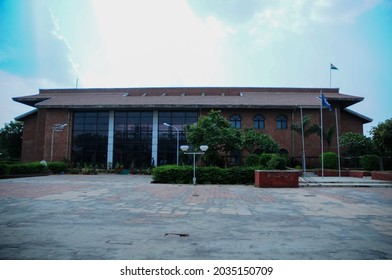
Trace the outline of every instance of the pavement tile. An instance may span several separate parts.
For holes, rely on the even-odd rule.
[[[337,187],[303,187],[295,189],[262,189],[251,186],[209,185],[202,186],[159,184],[151,184],[149,176],[88,175],[62,175],[0,180],[0,259],[392,259],[392,188],[352,187]]]

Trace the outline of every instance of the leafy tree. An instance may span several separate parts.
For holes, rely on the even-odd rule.
[[[23,123],[16,121],[11,121],[11,123],[5,124],[4,128],[0,129],[0,149],[1,157],[9,160],[14,159],[20,159],[21,155],[22,138],[23,128]]]
[[[379,124],[371,129],[370,134],[371,134],[376,147],[380,154],[385,155],[392,155],[392,118],[388,119],[384,122]]]
[[[306,138],[311,135],[314,134],[319,133],[320,129],[319,125],[317,124],[312,124],[311,126],[311,120],[312,116],[311,115],[307,115],[303,117],[302,124],[298,124],[294,123],[291,128],[299,134],[302,135],[302,126],[303,124],[304,132],[304,137]]]
[[[374,153],[375,149],[374,143],[371,138],[367,137],[362,134],[348,132],[341,135],[339,140],[340,144],[346,155],[356,157],[368,154],[370,154]]]
[[[336,131],[336,127],[334,126],[333,126],[326,128],[324,126],[323,131],[323,139],[327,142],[328,146],[329,151],[332,143],[333,135],[334,135]],[[321,134],[321,128],[319,134]]]
[[[204,144],[209,146],[209,148],[203,157],[207,165],[219,165],[219,152],[224,152],[226,156],[226,165],[227,163],[227,155],[230,153],[241,149],[241,131],[238,129],[232,128],[229,122],[221,115],[221,111],[212,110],[206,115],[201,117],[198,121],[196,125],[190,125],[186,126],[187,140],[188,138],[189,143],[196,147]]]
[[[242,147],[251,154],[259,153],[278,153],[279,149],[279,145],[276,142],[270,135],[262,133],[257,132],[255,129],[251,128],[245,128],[241,135],[242,137]]]

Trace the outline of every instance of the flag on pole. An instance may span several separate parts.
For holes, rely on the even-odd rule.
[[[330,69],[333,70],[338,70],[338,68],[331,63],[330,64]]]
[[[328,102],[325,97],[323,93],[321,91],[321,97],[320,95],[321,102],[323,107],[327,107],[330,112],[332,109],[331,105]]]

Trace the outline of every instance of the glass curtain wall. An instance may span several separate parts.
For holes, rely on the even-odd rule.
[[[114,119],[114,149],[113,160],[114,166],[118,163],[124,166],[124,168],[147,168],[151,166],[152,138],[153,116],[152,112],[121,111],[123,112],[115,112]]]
[[[108,139],[108,130],[109,112],[100,112],[74,112],[72,144],[72,162],[76,164],[90,164],[106,166]]]
[[[198,118],[197,116],[197,112],[191,111],[172,111],[160,111],[158,117],[159,121],[158,130],[158,165],[171,164],[176,164],[177,160],[177,132],[175,128],[169,126],[165,126],[164,123],[170,124],[178,129],[179,133],[179,146],[186,144],[185,125],[197,123]],[[181,157],[179,161],[181,164]]]

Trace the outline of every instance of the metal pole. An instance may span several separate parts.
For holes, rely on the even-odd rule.
[[[53,151],[54,137],[54,133],[55,131],[52,127],[52,131],[51,144],[51,163],[53,160]]]
[[[177,135],[177,167],[179,164],[179,131],[176,127]]]
[[[302,147],[303,151],[302,155],[303,159],[303,165],[302,163],[303,167],[302,165],[304,172],[304,176],[306,176],[306,159],[305,150],[304,135],[304,131],[303,114],[302,107],[300,107],[301,121],[302,141]]]
[[[336,126],[336,131],[337,143],[338,159],[338,163],[339,177],[341,177],[341,170],[340,155],[340,151],[339,134],[338,117],[337,112],[337,108],[335,108],[335,112]]]
[[[324,157],[323,152],[324,154],[323,141],[323,112],[322,95],[322,91],[320,91],[320,101],[321,99],[320,108],[320,113],[321,123],[320,130],[321,134],[320,132],[321,144],[321,154],[322,172],[322,179],[324,176]]]
[[[196,159],[195,161],[196,157],[196,153],[193,153],[193,185],[196,185],[196,171],[195,173],[196,167]]]

